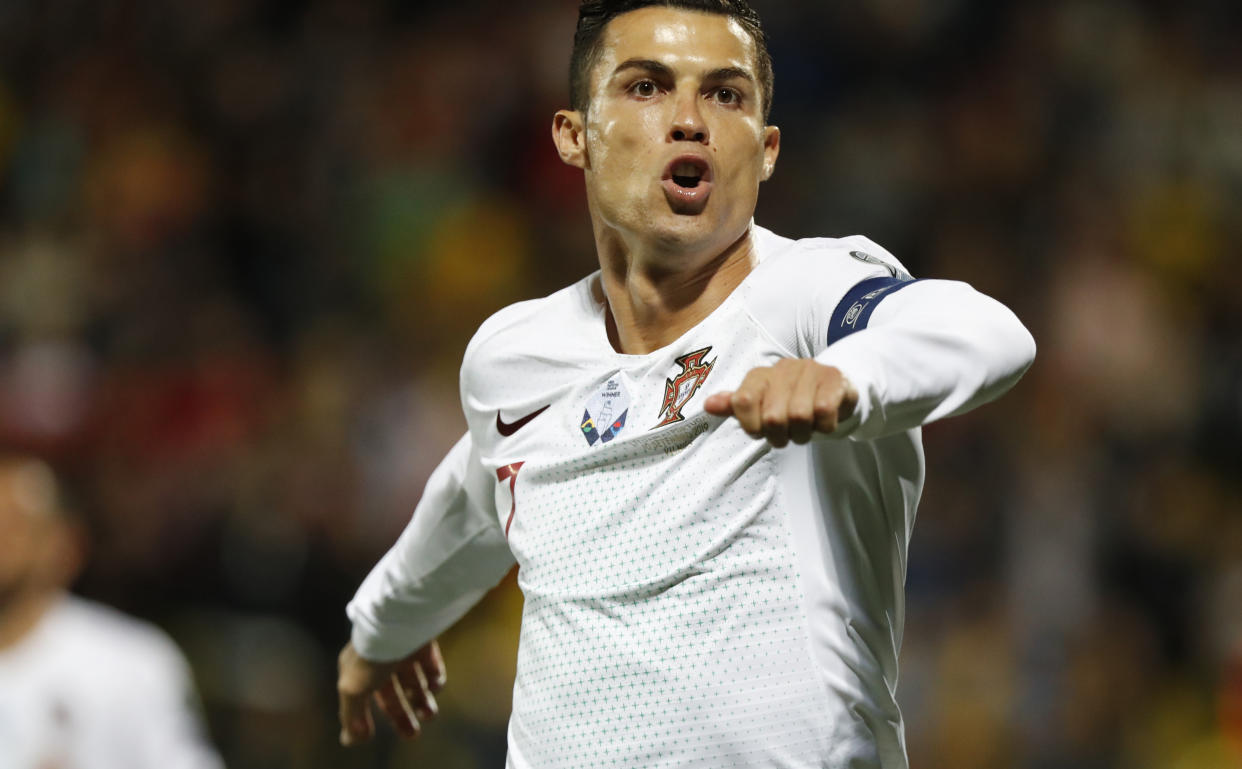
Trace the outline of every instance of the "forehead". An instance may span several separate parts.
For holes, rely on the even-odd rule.
[[[757,53],[754,41],[744,27],[727,15],[677,8],[652,6],[622,14],[609,22],[602,41],[598,70],[606,77],[618,63],[633,59],[648,59],[661,62],[677,70],[712,69],[731,67],[754,72]]]

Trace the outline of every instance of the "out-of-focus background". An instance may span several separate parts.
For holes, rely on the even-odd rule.
[[[506,303],[549,293],[595,268],[579,175],[558,163],[549,139],[551,114],[566,101],[566,68],[577,5],[571,0],[416,2],[361,0],[12,0],[0,3],[0,445],[44,455],[72,480],[96,535],[93,563],[77,589],[162,625],[180,642],[193,664],[215,742],[232,768],[501,767],[521,597],[510,580],[444,640],[452,682],[422,743],[402,746],[387,733],[373,746],[348,752],[336,746],[334,655],[348,634],[343,604],[406,522],[429,472],[464,427],[455,392],[460,353],[478,323]],[[1036,365],[1010,396],[977,412],[925,430],[930,473],[910,556],[908,618],[900,691],[914,767],[1211,769],[1242,766],[1242,44],[1242,4],[1229,0],[1179,2],[890,0],[839,3],[760,0],[778,76],[773,120],[785,129],[782,162],[762,193],[757,221],[788,236],[869,234],[920,276],[962,279],[1014,307],[1041,345]]]

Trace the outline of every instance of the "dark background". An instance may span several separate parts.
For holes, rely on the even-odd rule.
[[[595,269],[580,174],[559,164],[549,139],[551,114],[564,103],[574,1],[416,3],[337,0],[10,0],[0,3],[0,444],[45,455],[71,479],[96,532],[95,556],[79,590],[161,624],[183,645],[195,669],[213,736],[232,768],[501,767],[521,597],[509,582],[445,639],[451,682],[441,718],[413,748],[385,738],[361,751],[336,748],[334,654],[348,636],[343,604],[403,526],[431,469],[464,427],[455,395],[459,358],[477,323],[506,303],[548,293]],[[785,130],[781,164],[763,191],[756,221],[789,236],[866,234],[899,256],[917,276],[963,279],[1012,306],[1038,339],[1040,357],[1020,385],[1002,401],[925,431],[930,476],[911,550],[907,631],[900,690],[914,767],[1211,769],[1242,766],[1242,375],[1242,5],[1235,2],[890,0],[838,3],[760,1],[778,74],[773,120]]]

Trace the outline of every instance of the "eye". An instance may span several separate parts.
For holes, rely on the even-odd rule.
[[[655,96],[658,92],[658,88],[654,82],[650,80],[641,80],[631,85],[630,92],[642,98],[649,98]]]
[[[735,89],[726,87],[716,88],[713,94],[716,101],[721,104],[728,105],[733,105],[739,103],[741,98],[740,95]]]

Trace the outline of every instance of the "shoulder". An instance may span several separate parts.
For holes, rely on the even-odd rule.
[[[602,311],[591,292],[594,274],[547,297],[514,304],[499,311],[482,324],[468,345],[463,360],[460,379],[462,403],[472,427],[474,412],[491,413],[498,408],[521,407],[564,385],[566,369],[586,364],[598,357],[598,345],[594,334],[601,333]]]
[[[185,677],[186,663],[179,649],[169,636],[154,624],[132,617],[110,607],[75,596],[68,596],[54,609],[48,619],[48,630],[64,643],[73,645],[73,658],[101,673],[110,673],[124,678],[129,687],[155,678],[165,682],[171,678],[179,680]]]
[[[877,278],[911,279],[902,263],[890,252],[869,238],[859,235],[837,238],[818,237],[793,240],[781,237],[756,226],[756,239],[762,261],[743,285],[743,300],[749,313],[792,354],[803,356],[815,354],[821,345],[829,318],[851,289],[866,280]]]
[[[785,290],[803,291],[820,290],[825,286],[839,286],[844,290],[865,279],[884,275],[906,279],[910,276],[899,260],[887,250],[869,238],[858,234],[839,238],[818,237],[793,240],[779,236],[756,226],[756,236],[762,262],[755,271],[753,283],[760,290],[779,286]]]
[[[596,275],[593,274],[548,296],[521,302],[508,306],[495,313],[482,323],[467,346],[465,357],[465,366],[498,357],[529,354],[544,349],[552,349],[575,342],[585,319],[591,317],[591,283]]]

